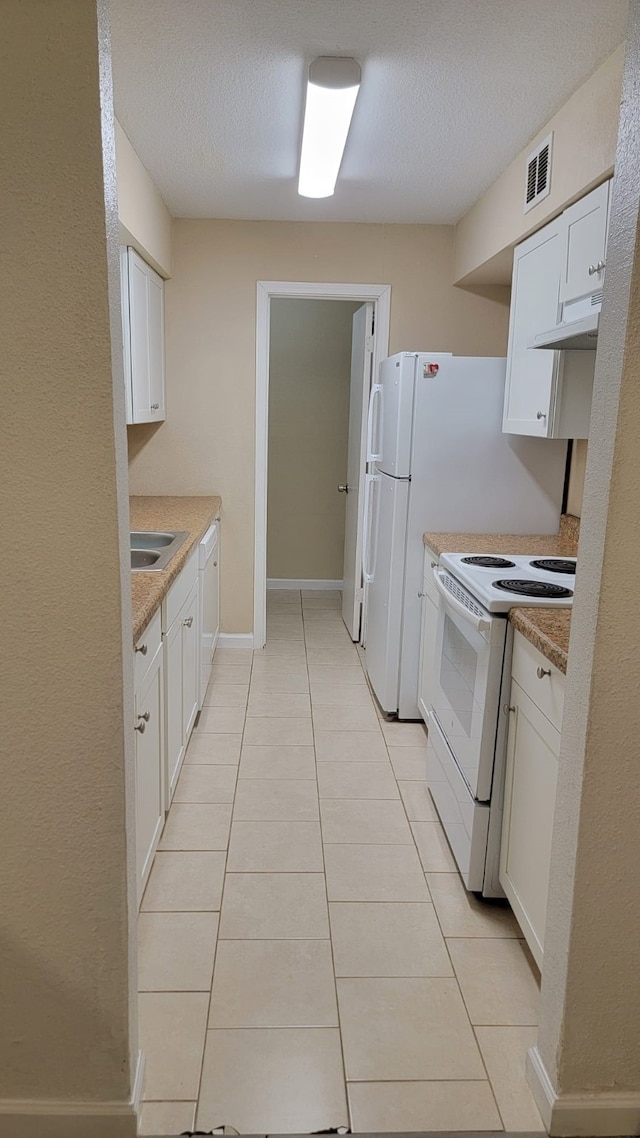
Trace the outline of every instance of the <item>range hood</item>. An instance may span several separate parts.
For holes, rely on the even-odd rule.
[[[549,349],[578,350],[596,350],[598,339],[599,311],[594,311],[579,319],[558,324],[553,328],[535,336],[529,345],[530,348]]]

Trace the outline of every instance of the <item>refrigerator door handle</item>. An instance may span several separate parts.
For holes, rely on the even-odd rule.
[[[382,457],[380,453],[373,453],[373,446],[374,415],[376,399],[381,396],[383,384],[372,384],[368,410],[367,435],[367,463],[379,461]]]
[[[372,488],[374,483],[380,481],[380,476],[376,474],[367,474],[365,485],[365,497],[363,523],[363,560],[362,569],[364,583],[370,583],[373,579],[373,567],[369,568],[370,562],[370,549],[372,537],[371,526],[371,522],[372,514],[371,510]]]

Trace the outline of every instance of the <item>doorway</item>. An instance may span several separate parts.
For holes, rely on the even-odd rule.
[[[343,616],[352,639],[359,639],[361,598],[360,579],[367,398],[370,381],[388,350],[390,286],[258,282],[256,429],[256,520],[254,610],[254,647],[262,647],[266,641],[266,586],[283,589],[341,589],[345,580]]]
[[[357,471],[351,475],[351,494],[347,470],[349,449],[351,389],[352,382],[358,396],[358,433],[362,416],[362,390],[370,384],[371,352],[363,359],[364,335],[358,336],[363,315],[372,321],[371,305],[351,301],[275,298],[272,303],[270,329],[267,521],[267,590],[342,590],[344,571],[345,525],[348,501],[358,497]]]

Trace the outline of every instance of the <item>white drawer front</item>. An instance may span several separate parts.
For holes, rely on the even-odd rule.
[[[512,666],[512,677],[559,732],[561,730],[564,701],[565,677],[537,648],[516,631],[514,638]]]
[[[489,806],[474,801],[441,735],[435,722],[431,720],[429,730],[427,753],[427,785],[433,798],[466,888],[473,891],[482,891],[484,880],[485,855],[489,821]]]

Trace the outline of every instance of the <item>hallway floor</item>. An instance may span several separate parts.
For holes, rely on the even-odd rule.
[[[421,724],[386,723],[378,717],[359,658],[341,620],[339,593],[268,593],[268,643],[265,651],[219,648],[204,706],[189,748],[141,908],[139,923],[140,1044],[148,1059],[141,1133],[167,1134],[228,1124],[242,1133],[304,1133],[346,1124],[355,1131],[470,1130],[536,1131],[544,1129],[524,1080],[524,1053],[535,1040],[539,985],[510,909],[481,903],[464,891],[424,782],[426,734]]]

